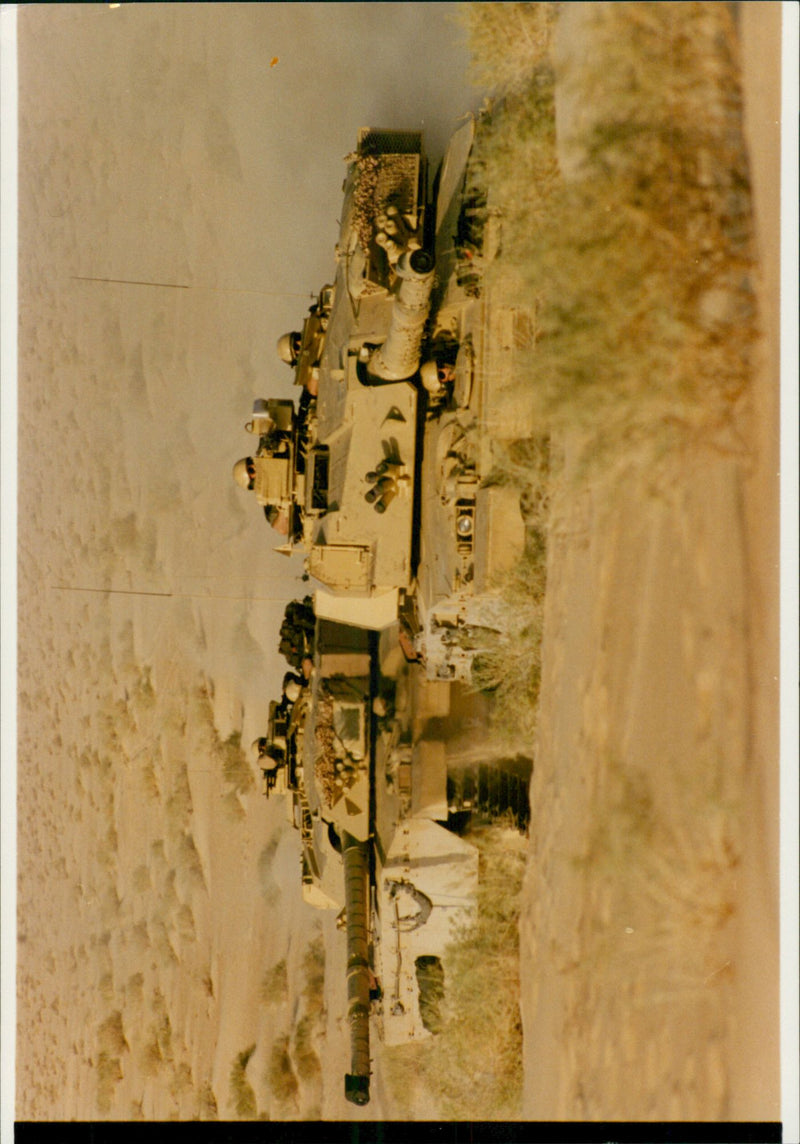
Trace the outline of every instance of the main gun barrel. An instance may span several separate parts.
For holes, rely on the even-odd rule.
[[[347,973],[348,1017],[351,1041],[351,1072],[345,1076],[345,1098],[358,1105],[365,1105],[369,1100],[370,1056],[369,1029],[370,993],[368,891],[369,869],[368,845],[345,833],[342,839],[342,849],[344,868],[347,945]]]
[[[410,378],[418,370],[422,338],[430,307],[430,297],[434,280],[434,260],[430,253],[420,248],[403,254],[397,263],[396,271],[401,280],[394,302],[390,327],[384,343],[373,353],[368,365],[368,374],[385,381],[398,381]]]

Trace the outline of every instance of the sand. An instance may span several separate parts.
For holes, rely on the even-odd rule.
[[[581,438],[568,432],[556,443],[565,457],[550,524],[540,720],[532,792],[531,852],[521,930],[526,1114],[535,1119],[780,1120],[778,949],[778,480],[776,331],[778,286],[778,81],[764,82],[779,41],[780,7],[743,4],[741,18],[747,142],[753,179],[754,219],[760,266],[758,293],[763,332],[750,398],[741,404],[727,443],[704,442],[678,453],[656,469],[609,466],[586,481],[574,474]],[[573,5],[569,12],[571,44],[589,35],[586,6]]]
[[[440,5],[421,16],[406,5],[386,8],[383,17],[357,6],[226,5],[34,6],[18,13],[20,99],[18,958],[17,1118],[24,1119],[186,1119],[196,1116],[305,1118],[380,1115],[379,1101],[362,1114],[344,1102],[343,966],[334,960],[321,982],[313,970],[318,939],[334,922],[301,901],[299,843],[280,800],[265,801],[250,751],[287,667],[276,648],[285,601],[304,593],[302,560],[278,555],[262,515],[230,478],[234,461],[248,451],[244,426],[256,397],[297,395],[274,349],[278,335],[300,323],[315,291],[332,275],[344,158],[363,123],[424,127],[433,156],[477,97],[463,78],[464,54]],[[387,55],[383,20],[389,14],[400,37]]]

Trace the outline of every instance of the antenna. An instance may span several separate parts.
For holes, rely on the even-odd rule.
[[[170,288],[190,290],[200,290],[210,292],[251,294],[275,297],[300,298],[315,297],[314,293],[248,289],[229,287],[219,287],[140,280],[119,279],[108,277],[70,275],[71,280],[92,283],[115,284],[134,286],[146,286],[160,288]]]
[[[271,602],[285,604],[287,600],[286,596],[273,597],[269,596],[232,595],[127,589],[105,588],[101,587],[52,584],[48,586],[52,590],[71,592],[78,592],[108,595],[112,594],[119,595],[183,599],[220,600],[236,600],[252,602]]]

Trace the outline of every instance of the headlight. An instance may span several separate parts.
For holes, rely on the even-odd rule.
[[[466,538],[472,534],[473,524],[472,514],[468,513],[462,513],[457,517],[456,528],[459,537]]]

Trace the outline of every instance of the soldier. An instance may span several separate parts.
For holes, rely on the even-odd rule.
[[[332,288],[326,285],[321,292],[318,299],[309,309],[309,315],[305,318],[302,331],[292,331],[281,336],[278,340],[276,348],[280,359],[296,372],[295,383],[303,388],[303,395],[300,400],[300,419],[304,418],[311,400],[318,393],[319,367],[332,301]]]
[[[270,793],[276,786],[279,772],[286,766],[286,751],[275,743],[271,743],[266,737],[260,737],[253,742],[253,750],[257,754],[258,764],[261,769],[264,782],[264,793],[268,798]]]
[[[278,354],[281,360],[293,368],[297,365],[300,353],[302,342],[302,334],[298,331],[293,331],[283,335],[278,339],[277,348]]]
[[[438,363],[432,360],[424,363],[419,370],[423,386],[431,395],[436,396],[440,394],[448,384],[453,382],[455,378],[455,366],[449,363]]]
[[[293,403],[285,400],[267,400],[261,398],[254,400],[252,418],[245,423],[245,430],[258,436],[259,443],[256,451],[258,455],[282,456],[288,454],[294,421]]]
[[[306,596],[303,601],[291,601],[286,607],[280,630],[279,652],[295,670],[300,671],[307,680],[310,676],[314,666],[311,657],[313,650],[315,620],[311,596]]]
[[[457,374],[455,368],[459,347],[457,340],[448,332],[440,332],[428,348],[429,357],[420,368],[420,379],[423,386],[433,398],[440,399],[447,396],[449,386],[451,391]]]
[[[253,454],[237,461],[233,468],[233,480],[243,489],[254,492],[258,502],[263,508],[267,521],[279,534],[297,540],[302,534],[302,510],[294,503],[293,486],[297,459],[293,457],[293,442],[296,424],[294,406],[291,401],[258,399],[254,402],[252,418],[244,427],[259,438],[258,447]]]
[[[306,684],[306,679],[292,672],[287,672],[284,677],[282,686],[283,700],[289,706],[293,705],[300,696],[302,689]]]
[[[273,495],[259,491],[259,471],[262,463],[266,458],[257,455],[244,458],[236,462],[233,469],[233,480],[242,488],[248,491],[254,491],[264,510],[265,518],[272,528],[282,536],[291,536],[292,541],[297,541],[302,535],[303,530],[302,517],[302,510],[299,505],[294,504],[288,495]]]
[[[272,768],[285,762],[285,741],[281,738],[272,741],[268,736],[260,736],[252,742],[252,749],[258,760],[259,764]]]

